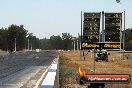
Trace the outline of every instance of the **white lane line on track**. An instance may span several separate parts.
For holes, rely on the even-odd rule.
[[[34,88],[38,88],[41,82],[45,75],[48,71],[48,70],[51,66],[51,65],[48,67],[47,68],[40,78],[36,83]]]
[[[41,83],[40,88],[54,88],[54,83],[57,70],[58,58],[55,58],[52,63],[49,69],[48,68],[48,72],[45,78],[44,79],[43,81],[42,79],[42,85]]]
[[[56,73],[57,68],[57,64],[52,64],[49,70],[48,69],[48,73],[43,81],[41,85],[41,88],[54,88],[54,84]]]

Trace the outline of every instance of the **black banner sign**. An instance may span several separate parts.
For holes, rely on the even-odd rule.
[[[88,83],[130,83],[131,79],[131,76],[127,74],[89,74],[84,76],[87,80]]]
[[[82,51],[84,49],[122,49],[123,48],[123,44],[122,42],[120,47],[120,43],[93,43],[83,42],[81,43],[81,47]]]

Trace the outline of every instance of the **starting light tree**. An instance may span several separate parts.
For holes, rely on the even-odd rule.
[[[105,41],[108,42],[120,42],[120,35],[122,24],[122,13],[105,13]]]
[[[83,30],[83,42],[99,42],[99,38],[100,26],[100,19],[101,13],[84,13],[84,17]]]

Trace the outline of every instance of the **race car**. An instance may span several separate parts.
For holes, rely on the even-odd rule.
[[[95,55],[95,61],[98,62],[98,60],[102,60],[108,62],[108,55],[111,55],[106,51],[108,50],[98,50]]]

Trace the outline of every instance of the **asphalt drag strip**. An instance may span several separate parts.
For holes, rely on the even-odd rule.
[[[56,56],[55,52],[51,51],[53,52],[48,51],[50,52],[43,51],[43,52],[36,53],[36,52],[25,53],[23,54],[24,53],[17,55],[19,54],[14,54],[11,56],[7,56],[7,58],[2,62],[4,63],[0,63],[0,88],[35,88],[38,82],[39,85],[38,81],[41,77],[44,72],[48,69],[49,69],[49,67],[55,58]]]

